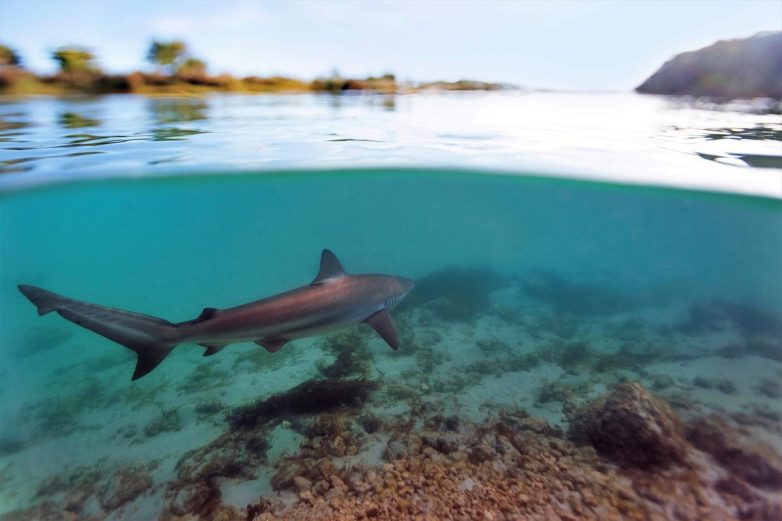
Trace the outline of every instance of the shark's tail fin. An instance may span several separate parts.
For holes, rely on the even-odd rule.
[[[131,379],[135,380],[147,374],[160,364],[176,345],[176,328],[170,322],[154,317],[74,300],[30,285],[19,285],[20,291],[37,307],[39,316],[55,311],[64,318],[114,341],[136,352],[137,356],[137,364]]]

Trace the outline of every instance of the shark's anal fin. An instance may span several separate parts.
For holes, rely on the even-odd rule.
[[[202,343],[201,346],[206,348],[206,350],[203,354],[203,356],[211,356],[219,352],[224,348],[226,344],[212,344]]]
[[[392,318],[387,310],[383,310],[369,317],[365,322],[372,327],[389,346],[394,350],[398,350],[400,344],[399,337],[394,325]]]
[[[219,311],[215,308],[204,308],[200,315],[189,323],[194,324],[199,323],[210,319],[216,316]]]
[[[274,353],[283,347],[288,341],[288,339],[280,338],[263,338],[254,342],[261,346],[271,353]]]
[[[313,281],[312,284],[321,284],[331,279],[342,277],[346,275],[346,274],[341,264],[335,255],[328,249],[323,249],[321,259],[319,273]]]

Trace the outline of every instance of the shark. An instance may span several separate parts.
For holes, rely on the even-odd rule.
[[[126,347],[138,354],[132,380],[136,380],[148,374],[160,364],[178,344],[197,344],[205,348],[204,356],[212,356],[231,343],[253,342],[273,353],[292,340],[317,335],[362,323],[370,325],[393,350],[399,349],[400,339],[389,312],[414,288],[413,280],[391,275],[369,274],[348,274],[332,251],[324,249],[321,255],[319,272],[313,281],[308,285],[235,307],[221,309],[206,307],[196,319],[175,323],[152,316],[71,299],[32,285],[21,284],[17,288],[36,306],[39,315],[56,312],[64,318]]]

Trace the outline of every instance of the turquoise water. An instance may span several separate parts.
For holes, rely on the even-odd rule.
[[[675,403],[685,395],[690,402],[680,415],[753,413],[768,420],[743,426],[760,443],[780,444],[780,401],[774,384],[782,375],[782,208],[778,198],[607,183],[561,178],[528,169],[509,174],[508,149],[501,170],[470,168],[479,152],[473,151],[463,167],[361,167],[372,158],[384,160],[384,150],[364,141],[332,158],[328,130],[362,114],[380,122],[389,109],[373,102],[339,111],[321,100],[305,112],[300,102],[262,101],[289,132],[310,132],[311,147],[295,136],[285,152],[280,126],[256,137],[259,147],[276,149],[264,171],[245,149],[227,146],[250,143],[249,137],[214,137],[201,148],[198,133],[182,134],[174,141],[151,141],[119,98],[86,101],[85,119],[102,115],[100,126],[121,126],[138,141],[94,144],[100,155],[62,159],[50,157],[63,136],[49,124],[30,124],[26,151],[18,151],[20,136],[7,137],[2,154],[28,154],[0,197],[0,344],[4,353],[0,371],[0,513],[42,504],[86,518],[147,519],[183,508],[181,495],[192,494],[181,466],[229,428],[225,418],[238,407],[332,374],[339,341],[350,343],[353,365],[336,372],[349,379],[363,376],[379,384],[359,406],[350,405],[342,412],[360,435],[350,458],[368,467],[381,465],[392,428],[362,431],[356,419],[371,412],[386,426],[400,418],[412,418],[417,432],[436,414],[456,416],[465,424],[486,422],[511,405],[567,431],[569,408],[597,397],[620,381],[637,381]],[[387,273],[416,279],[418,286],[393,314],[404,342],[397,354],[363,325],[356,336],[298,339],[272,356],[253,344],[234,344],[212,358],[203,358],[200,346],[181,345],[151,375],[132,383],[133,353],[52,314],[40,318],[15,285],[29,283],[78,299],[179,321],[193,319],[205,307],[230,307],[309,283],[316,274],[321,249],[332,248],[350,273]],[[281,415],[263,430],[265,447],[261,459],[245,458],[241,474],[221,473],[219,504],[240,509],[264,496],[296,502],[296,495],[273,479],[286,455],[300,453],[316,413]],[[715,178],[759,175],[761,183],[734,184],[761,193],[779,171],[725,165],[680,151],[679,171],[692,164],[712,168]],[[63,101],[39,101],[4,106],[18,120],[35,121]],[[185,158],[175,177],[157,177],[150,161],[168,155]],[[222,124],[197,115],[190,119],[204,132],[227,133]],[[417,133],[395,158],[410,163],[421,141]],[[399,138],[400,130],[387,120],[373,135]],[[576,394],[575,398],[547,397],[552,382]],[[239,102],[230,98],[204,102],[206,112]],[[231,133],[259,124],[249,117],[233,121]],[[311,123],[321,111],[337,111],[336,122]],[[487,138],[486,150],[509,147],[506,137]],[[57,176],[83,181],[39,186]],[[305,168],[320,159],[343,168]],[[213,510],[194,508],[188,512],[207,516]],[[432,160],[430,142],[421,162]],[[232,167],[206,168],[223,160]],[[484,141],[467,137],[478,150]],[[643,179],[627,173],[628,184]],[[204,164],[186,157],[204,155]],[[613,178],[620,168],[606,165]],[[560,169],[564,154],[551,163]]]

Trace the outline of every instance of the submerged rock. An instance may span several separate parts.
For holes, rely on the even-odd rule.
[[[769,447],[755,440],[750,442],[744,439],[725,422],[717,417],[713,416],[706,418],[697,418],[689,422],[686,427],[686,437],[697,448],[711,455],[717,463],[735,476],[759,488],[770,490],[782,490],[782,458]]]
[[[677,416],[668,405],[648,392],[639,383],[624,383],[617,386],[607,395],[597,399],[577,412],[570,426],[569,437],[577,443],[591,445],[599,452],[621,465],[646,469],[665,468],[686,463],[687,444],[682,434],[682,426]]]

